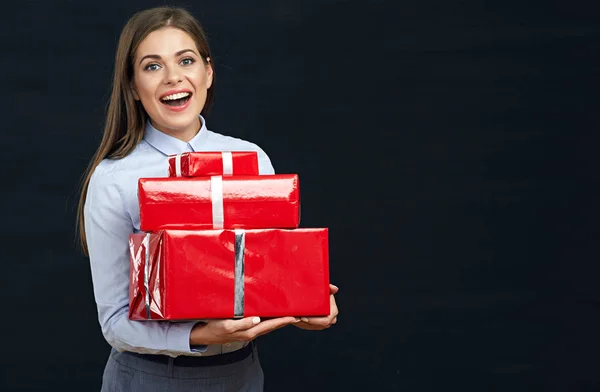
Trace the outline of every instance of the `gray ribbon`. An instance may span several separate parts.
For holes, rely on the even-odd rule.
[[[244,261],[245,239],[245,230],[239,229],[235,229],[235,263],[234,286],[234,292],[235,296],[234,301],[234,318],[244,318]]]

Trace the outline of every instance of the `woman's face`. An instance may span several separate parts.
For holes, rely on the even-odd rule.
[[[135,55],[133,68],[134,72],[133,86],[135,99],[140,100],[151,120],[153,126],[159,130],[165,133],[185,141],[190,141],[200,128],[199,115],[203,108],[206,101],[207,91],[212,82],[212,66],[204,64],[193,39],[186,33],[176,28],[166,27],[150,33],[140,44]]]

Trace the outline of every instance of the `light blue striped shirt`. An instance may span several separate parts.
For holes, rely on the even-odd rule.
[[[269,158],[261,148],[250,142],[216,133],[207,129],[205,119],[200,115],[202,126],[198,134],[187,143],[159,131],[148,123],[145,130],[144,138],[130,155],[118,160],[104,159],[91,175],[84,211],[85,225],[95,300],[97,305],[99,321],[103,335],[110,345],[120,351],[131,351],[141,353],[164,354],[171,356],[190,355],[213,355],[236,350],[244,346],[244,342],[234,342],[222,345],[210,345],[191,350],[189,343],[190,331],[197,322],[143,321],[132,321],[128,319],[129,290],[129,234],[140,230],[140,222],[137,189],[138,179],[142,177],[168,177],[167,156],[188,151],[258,151],[260,174],[275,174]]]

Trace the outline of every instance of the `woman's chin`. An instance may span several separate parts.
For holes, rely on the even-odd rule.
[[[176,116],[164,116],[162,121],[158,124],[153,121],[152,124],[156,129],[171,136],[181,139],[191,139],[199,130],[201,126],[199,115],[194,113],[189,113],[183,116],[183,112]]]

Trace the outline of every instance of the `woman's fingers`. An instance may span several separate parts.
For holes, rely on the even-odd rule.
[[[294,323],[298,320],[294,317],[282,317],[280,318],[276,318],[263,321],[251,328],[243,332],[246,338],[251,340],[257,337]]]

